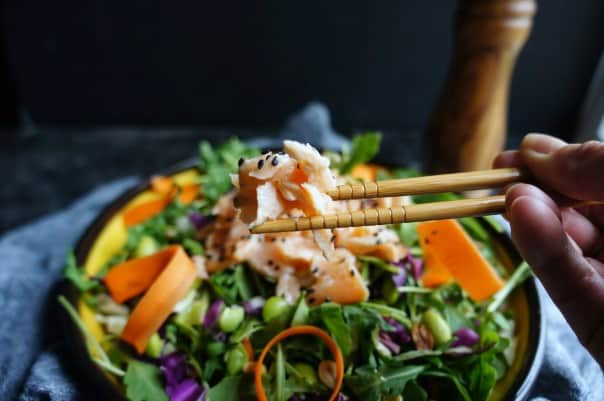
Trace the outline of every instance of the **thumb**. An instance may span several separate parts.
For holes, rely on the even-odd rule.
[[[543,134],[529,134],[523,139],[520,150],[523,160],[537,181],[557,192],[568,197],[580,200],[594,200],[599,201],[604,200],[604,182],[602,175],[604,168],[604,144],[596,141],[591,141],[581,144],[568,144],[558,139]]]

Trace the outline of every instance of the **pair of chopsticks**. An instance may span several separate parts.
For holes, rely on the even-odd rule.
[[[368,209],[334,214],[268,221],[252,228],[254,234],[298,231],[316,229],[325,229],[390,224],[499,214],[505,211],[505,195],[408,205],[397,207]],[[526,180],[527,175],[516,168],[497,169],[428,176],[404,179],[387,180],[375,182],[355,183],[339,186],[326,192],[333,200],[363,199],[447,192],[455,192],[491,188],[499,188],[512,183]]]

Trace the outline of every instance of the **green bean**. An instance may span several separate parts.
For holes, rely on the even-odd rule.
[[[224,308],[219,318],[219,326],[221,330],[227,333],[235,331],[244,319],[244,310],[241,306],[237,305],[232,305],[234,306]]]
[[[273,296],[267,300],[263,308],[262,312],[263,318],[265,322],[269,322],[269,321],[285,312],[287,310],[288,306],[287,302],[281,297],[277,296]]]
[[[427,327],[430,331],[435,341],[436,345],[441,345],[447,342],[451,339],[451,330],[447,323],[438,311],[434,308],[430,308],[423,313],[422,317],[422,321]]]

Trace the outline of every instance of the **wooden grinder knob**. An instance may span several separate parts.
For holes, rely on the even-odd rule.
[[[517,56],[529,36],[533,17],[537,8],[535,0],[459,0],[455,23],[455,33],[453,55],[447,79],[440,98],[433,112],[427,133],[428,145],[427,170],[434,173],[473,170],[490,168],[493,159],[502,149],[506,139],[507,106],[510,81]]]

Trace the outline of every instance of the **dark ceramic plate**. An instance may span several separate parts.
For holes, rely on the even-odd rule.
[[[521,367],[502,400],[507,401],[527,399],[529,392],[535,381],[543,360],[545,321],[539,294],[534,278],[524,282],[523,287],[528,307],[528,340],[524,354],[516,357],[522,358]],[[64,322],[67,337],[73,340],[73,358],[82,381],[92,388],[99,398],[105,400],[126,400],[122,388],[113,381],[109,377],[99,366],[92,362],[88,356],[84,339],[78,329],[65,317]],[[78,265],[83,265],[97,237],[103,228],[110,220],[118,212],[132,199],[149,188],[148,181],[146,181],[127,191],[106,207],[101,212],[87,229],[78,242],[75,250],[75,254]],[[521,260],[508,235],[497,232],[491,225],[483,222],[483,227],[496,239],[500,249],[516,266]],[[172,175],[195,167],[195,160],[189,160],[159,173],[163,175]],[[67,297],[74,305],[78,301],[78,291],[72,286],[68,286],[65,292]]]

